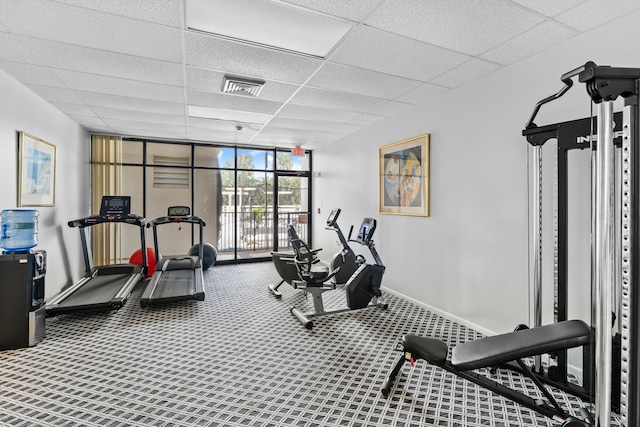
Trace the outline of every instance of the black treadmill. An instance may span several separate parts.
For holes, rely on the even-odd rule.
[[[87,311],[99,311],[116,310],[123,306],[133,289],[143,278],[146,273],[147,267],[145,235],[145,218],[130,213],[131,196],[103,196],[100,214],[67,222],[70,227],[78,227],[80,232],[86,269],[84,278],[55,297],[46,306],[46,316]],[[142,258],[142,265],[126,264],[117,264],[94,267],[87,242],[86,228],[104,223],[120,223],[129,224],[139,227],[140,231]]]
[[[157,230],[157,226],[165,224],[188,223],[199,225],[199,243],[197,256],[191,255],[162,257],[157,263],[155,271],[142,296],[140,302],[141,307],[143,307],[177,301],[194,300],[204,301],[205,297],[203,283],[203,230],[206,225],[202,218],[190,215],[190,208],[186,206],[173,206],[168,208],[167,216],[154,219],[148,223],[146,227],[153,227],[154,245],[156,257],[160,258]]]

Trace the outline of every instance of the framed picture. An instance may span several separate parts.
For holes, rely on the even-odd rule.
[[[20,131],[19,135],[18,200],[18,206],[55,206],[55,201],[56,149],[56,146],[26,133]]]
[[[420,136],[387,145],[379,148],[379,213],[384,214],[391,214],[421,216],[429,216],[429,133]]]

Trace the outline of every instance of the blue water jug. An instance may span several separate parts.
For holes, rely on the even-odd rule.
[[[0,245],[6,252],[25,252],[38,244],[38,211],[34,210],[3,210],[0,214],[1,233],[0,238]]]

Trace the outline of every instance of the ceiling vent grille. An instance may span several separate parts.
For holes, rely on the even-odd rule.
[[[225,76],[223,81],[222,92],[227,93],[246,96],[257,97],[262,89],[265,81],[244,78],[232,76]]]

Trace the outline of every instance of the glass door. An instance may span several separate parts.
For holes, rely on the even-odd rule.
[[[291,249],[291,245],[288,238],[287,229],[289,225],[293,225],[301,239],[310,245],[309,236],[310,236],[309,221],[310,217],[309,206],[309,190],[308,185],[309,177],[304,177],[277,174],[277,236],[273,239],[277,241],[276,249],[281,251]]]

